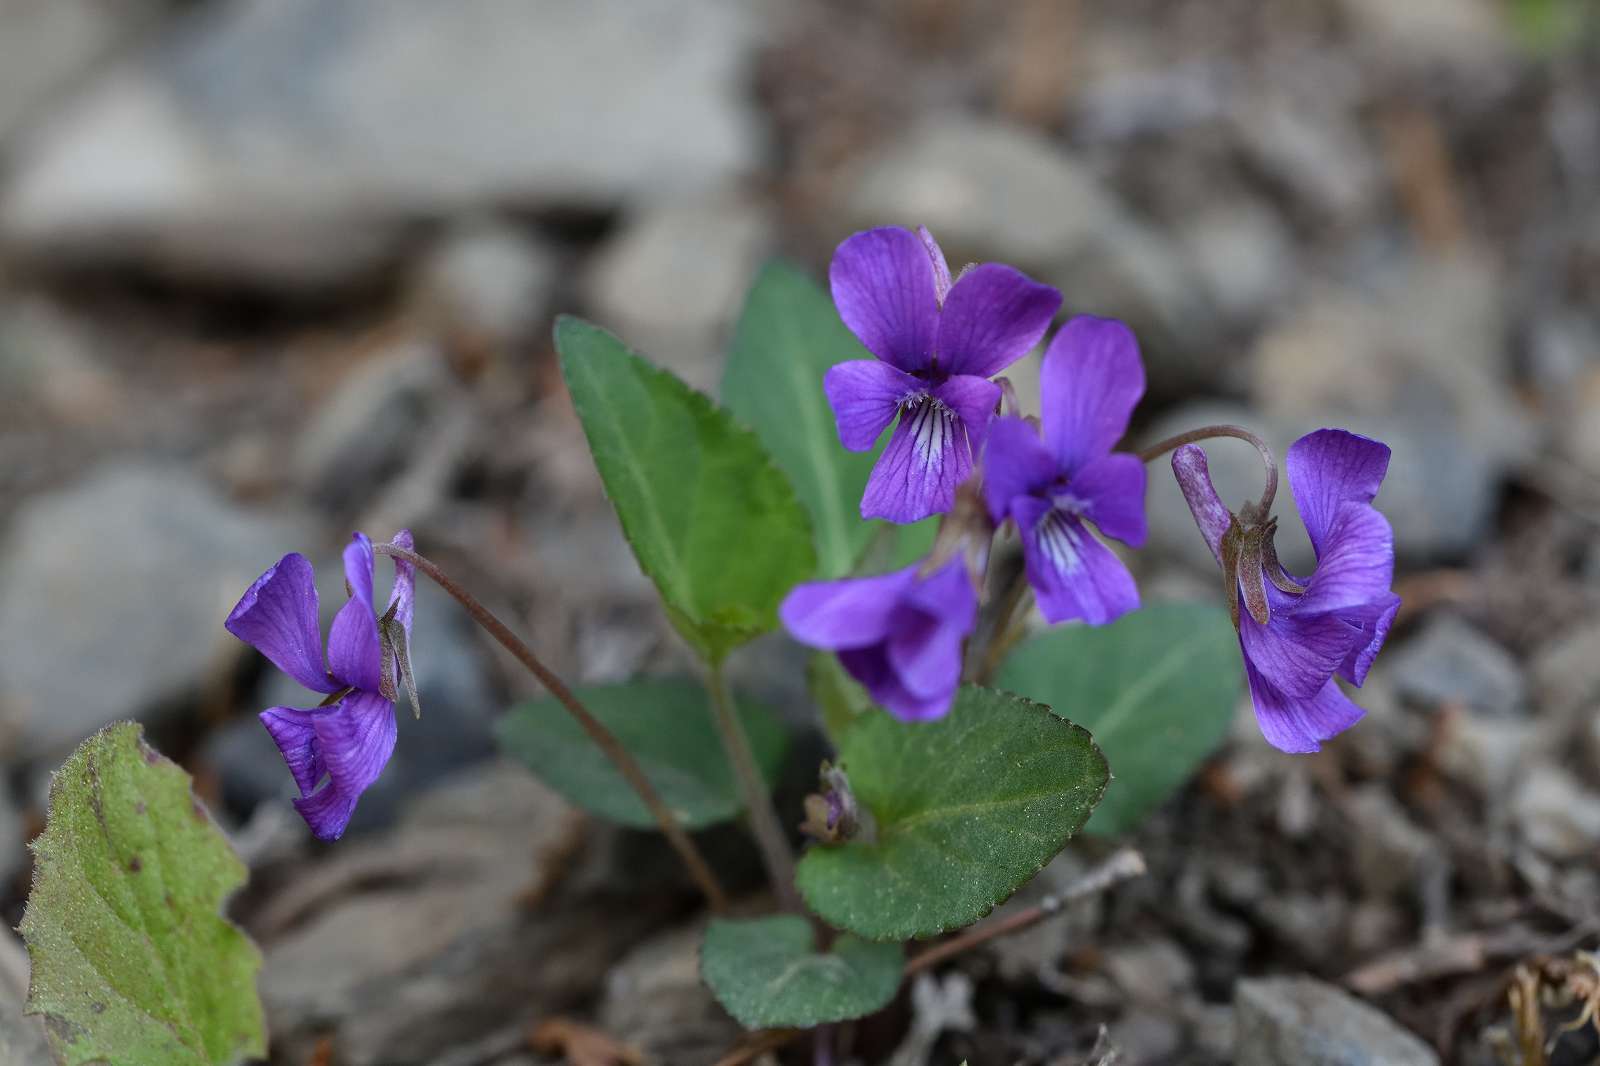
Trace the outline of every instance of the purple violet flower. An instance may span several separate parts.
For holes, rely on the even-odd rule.
[[[272,707],[259,715],[280,750],[302,795],[293,803],[318,839],[333,840],[342,836],[361,794],[375,781],[391,757],[396,740],[395,691],[408,655],[405,647],[384,646],[387,639],[408,641],[414,613],[414,566],[395,558],[395,579],[385,620],[397,622],[401,635],[383,636],[373,602],[374,554],[370,539],[358,532],[342,554],[349,600],[333,620],[328,639],[325,667],[320,633],[318,597],[312,564],[299,552],[287,555],[252,584],[227,619],[225,627],[306,688],[329,695],[329,700],[315,708]],[[410,532],[402,529],[393,542],[407,549],[413,545]]]
[[[958,557],[924,578],[919,572],[921,563],[882,575],[803,584],[791,591],[780,608],[780,617],[791,635],[802,644],[836,653],[842,666],[886,709],[905,722],[938,719],[948,712],[960,681],[963,642],[975,626],[977,598],[963,558]]]
[[[1090,521],[1104,534],[1139,548],[1148,534],[1144,506],[1146,472],[1137,456],[1110,450],[1125,432],[1131,412],[1144,393],[1145,379],[1136,339],[1123,322],[1080,315],[1069,321],[1053,338],[1045,354],[1040,373],[1043,436],[1024,418],[1005,417],[992,426],[984,456],[984,495],[993,522],[1014,519],[1021,537],[1027,575],[1044,618],[1052,623],[1075,619],[1102,625],[1139,606],[1138,592],[1128,568],[1087,528]]]
[[[1221,503],[1211,483],[1204,451],[1192,444],[1176,450],[1171,463],[1197,524],[1224,570],[1233,603],[1249,688],[1260,728],[1270,744],[1286,752],[1316,752],[1326,740],[1355,724],[1365,712],[1345,696],[1334,678],[1338,675],[1359,688],[1384,641],[1401,601],[1391,590],[1394,558],[1393,535],[1388,522],[1372,505],[1388,467],[1390,449],[1380,442],[1341,430],[1321,429],[1297,440],[1288,450],[1285,463],[1295,500],[1318,560],[1313,574],[1303,578],[1287,574],[1278,562],[1271,538],[1276,522],[1263,516],[1234,517]]]
[[[899,423],[872,472],[861,503],[861,516],[908,524],[951,508],[956,487],[967,478],[1000,398],[1000,388],[988,380],[1035,347],[1062,302],[1059,293],[1008,266],[990,263],[971,268],[953,282],[942,252],[926,229],[880,228],[854,234],[838,247],[829,270],[832,294],[842,320],[878,361],[854,360],[831,367],[823,382],[844,448],[868,451],[898,414]]]

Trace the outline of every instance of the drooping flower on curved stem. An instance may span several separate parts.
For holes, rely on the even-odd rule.
[[[1027,576],[1045,620],[1052,623],[1075,619],[1102,625],[1139,606],[1138,592],[1128,568],[1088,529],[1090,522],[1106,535],[1138,548],[1148,534],[1144,506],[1146,475],[1142,460],[1131,453],[1112,452],[1145,388],[1145,377],[1133,332],[1119,321],[1082,316],[1071,319],[1051,340],[1040,370],[1042,435],[1028,419],[1003,417],[992,426],[984,456],[984,494],[993,522],[1014,519],[1022,542]]]
[[[1179,448],[1171,458],[1175,474],[1202,534],[1220,564],[1239,635],[1249,688],[1260,729],[1270,744],[1286,752],[1314,752],[1326,740],[1355,724],[1365,714],[1338,686],[1336,675],[1359,687],[1382,646],[1401,601],[1392,591],[1394,552],[1391,526],[1372,504],[1387,470],[1391,450],[1380,442],[1338,429],[1321,429],[1297,440],[1288,450],[1285,461],[1291,488],[1317,558],[1316,569],[1306,578],[1289,574],[1278,562],[1272,540],[1276,521],[1251,504],[1235,516],[1222,504],[1211,483],[1204,452],[1192,443]]]
[[[306,688],[330,696],[324,704],[313,708],[271,707],[259,716],[280,750],[302,795],[293,804],[319,839],[334,840],[344,833],[361,794],[375,781],[391,757],[396,740],[395,695],[400,685],[410,689],[408,644],[414,610],[414,566],[395,558],[395,579],[387,610],[381,618],[375,611],[373,588],[375,557],[370,539],[358,532],[342,554],[349,599],[332,622],[324,661],[313,565],[301,554],[291,552],[255,581],[229,615],[225,627]],[[393,543],[408,550],[413,546],[409,531],[397,532]]]
[[[908,524],[951,508],[957,486],[969,476],[1001,395],[990,378],[1026,354],[1042,337],[1061,302],[1060,293],[1005,265],[990,263],[971,268],[953,282],[942,252],[928,231],[889,227],[856,233],[839,246],[829,270],[831,290],[842,320],[877,360],[853,360],[831,367],[823,382],[844,448],[868,451],[898,414],[899,423],[873,470],[861,503],[861,516]]]

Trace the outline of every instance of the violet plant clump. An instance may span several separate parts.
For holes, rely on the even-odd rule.
[[[603,330],[569,317],[557,320],[555,346],[599,474],[636,556],[697,666],[698,677],[571,689],[504,625],[401,535],[376,547],[359,533],[344,553],[350,599],[334,621],[324,662],[310,563],[290,554],[249,588],[226,627],[327,702],[261,713],[301,795],[294,803],[318,837],[336,838],[395,747],[397,688],[408,687],[412,586],[418,570],[450,592],[551,694],[510,711],[515,753],[584,745],[581,774],[567,760],[523,757],[573,804],[631,824],[653,823],[667,835],[715,915],[702,946],[702,974],[721,1003],[749,1028],[817,1029],[821,1055],[834,1025],[881,1010],[907,975],[1058,911],[1059,899],[905,959],[904,942],[970,927],[1035,875],[1088,822],[1122,759],[1162,782],[1127,811],[1151,808],[1199,765],[1231,720],[1240,683],[1230,627],[1243,654],[1243,674],[1265,739],[1284,752],[1309,752],[1362,717],[1338,683],[1362,684],[1395,616],[1392,531],[1373,505],[1390,457],[1385,445],[1332,428],[1301,438],[1286,455],[1292,491],[1318,557],[1311,575],[1291,575],[1277,560],[1271,511],[1278,470],[1266,443],[1238,426],[1206,426],[1136,451],[1118,450],[1147,384],[1137,340],[1123,322],[1073,316],[1049,339],[1040,368],[1040,412],[1022,412],[994,377],[1044,341],[1062,295],[1011,267],[990,262],[953,274],[927,229],[875,228],[846,238],[829,267],[832,302],[796,271],[762,272],[737,336],[722,406],[646,361]],[[1226,659],[1197,657],[1163,696],[1140,673],[1166,622],[1146,623],[1132,569],[1107,538],[1135,550],[1146,541],[1146,464],[1167,453],[1202,535],[1224,572],[1224,600],[1183,621],[1222,638]],[[766,709],[733,692],[724,662],[749,640],[780,627],[838,667],[810,677],[834,753],[805,802],[775,809],[770,788],[782,728]],[[780,913],[733,920],[720,879],[686,830],[740,813],[765,861]],[[1198,440],[1244,438],[1261,451],[1268,476],[1262,497],[1230,513],[1212,488]],[[1013,647],[1034,625],[1034,609],[1059,646],[1096,636],[1092,659],[1118,680],[1052,675],[1046,655],[1008,674]],[[1066,895],[1105,890],[1143,867],[1123,852]],[[397,576],[387,612],[377,614],[371,589],[375,553],[393,557]],[[930,547],[911,524],[933,515],[940,527]],[[995,673],[1021,679],[1015,692],[987,687]],[[849,453],[868,452],[895,426],[870,468]],[[683,713],[704,714],[694,730],[675,723]],[[843,528],[858,513],[877,533]],[[791,827],[809,839],[797,863]],[[822,539],[833,553],[818,581]]]

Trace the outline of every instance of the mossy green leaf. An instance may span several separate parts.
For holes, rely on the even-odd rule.
[[[180,768],[144,744],[138,724],[118,722],[85,741],[53,776],[46,829],[33,843],[35,876],[21,927],[33,965],[28,1010],[45,1015],[54,1051],[68,1065],[109,1062],[129,1066],[202,1066],[265,1056],[264,1022],[255,984],[261,956],[245,935],[219,914],[225,899],[246,881],[247,870],[191,792],[189,778]]]
[[[742,809],[741,797],[712,718],[708,692],[697,682],[685,679],[654,679],[579,688],[576,694],[593,715],[606,725],[636,760],[668,806],[688,828],[698,828],[735,817]],[[541,780],[579,807],[621,824],[650,830],[658,825],[644,803],[567,710],[556,699],[547,697],[518,704],[498,722],[497,732],[502,749],[528,766]],[[787,744],[786,731],[771,710],[738,696],[735,702],[758,762],[769,782],[778,776]]]
[[[1226,610],[1211,604],[1165,604],[1148,606],[1105,627],[1061,626],[1036,635],[1015,649],[1002,665],[997,679],[1002,686],[1043,702],[1091,730],[1116,770],[1116,779],[1088,824],[1088,831],[1105,835],[1127,832],[1183,785],[1221,742],[1230,727],[1241,693],[1243,676],[1237,639]]]
[[[858,801],[871,814],[873,832],[841,845],[811,847],[798,866],[797,884],[809,907],[832,925],[875,941],[931,936],[975,923],[1035,875],[1083,825],[1105,790],[1109,775],[1106,759],[1086,730],[1061,718],[1045,706],[1007,693],[965,686],[945,719],[907,724],[884,714],[867,715],[849,729],[840,742],[839,756]]]
[[[862,1017],[881,1009],[894,998],[902,977],[903,949],[899,943],[873,943],[847,935],[838,937],[828,952],[818,952],[810,923],[798,915],[781,915],[748,920],[713,920],[707,928],[701,951],[701,977],[725,1009],[749,1029],[788,1027],[804,1028]]]
[[[671,374],[644,361],[608,332],[572,316],[561,316],[554,332],[564,376],[602,480],[642,570],[654,581],[674,626],[705,660],[718,663],[733,648],[776,627],[778,603],[794,585],[813,576],[816,566],[810,520],[784,473],[772,461],[758,437],[721,408]]]

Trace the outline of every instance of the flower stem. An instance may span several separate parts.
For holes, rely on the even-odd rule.
[[[1025,634],[1025,624],[1031,599],[1028,594],[1032,590],[1024,570],[1019,569],[1006,593],[1000,609],[995,615],[983,650],[970,679],[977,685],[987,685],[991,682],[1005,655]]]
[[[374,552],[408,561],[459,602],[482,628],[511,653],[572,715],[642,799],[715,913],[725,912],[728,905],[727,895],[685,829],[651,784],[637,762],[614,735],[575,695],[504,623],[427,558],[393,544],[375,544]]]
[[[793,855],[751,747],[747,733],[736,711],[720,663],[709,667],[709,687],[714,718],[738,785],[748,817],[749,826],[759,849],[782,910],[799,913],[802,909],[795,885],[795,868]]]
[[[1204,440],[1227,437],[1243,440],[1253,445],[1261,456],[1266,471],[1266,482],[1259,506],[1262,517],[1269,514],[1277,490],[1278,474],[1275,458],[1270,446],[1259,436],[1241,427],[1225,424],[1205,426],[1170,437],[1140,450],[1137,454],[1142,462],[1148,463],[1177,448]]]

